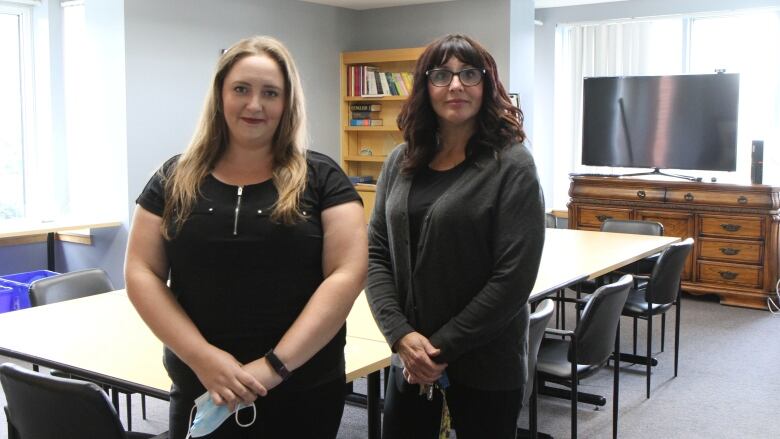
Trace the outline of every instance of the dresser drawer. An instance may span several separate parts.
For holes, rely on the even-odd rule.
[[[701,238],[697,241],[699,258],[711,260],[716,260],[728,262],[735,262],[757,264],[761,264],[764,247],[763,242],[731,240],[721,239]]]
[[[666,192],[665,188],[639,184],[635,185],[620,186],[612,184],[596,184],[592,185],[579,185],[573,188],[570,194],[573,197],[602,199],[634,201],[641,202],[661,202],[665,201]]]
[[[699,215],[699,232],[700,236],[710,236],[739,238],[756,239],[762,239],[765,235],[763,218],[754,217],[737,217],[731,216]]]
[[[666,202],[685,204],[698,205],[708,205],[728,207],[749,208],[760,209],[773,207],[773,200],[770,193],[756,192],[723,191],[709,190],[702,190],[682,188],[667,189],[666,196]]]
[[[600,228],[601,224],[607,219],[622,219],[627,220],[631,218],[632,209],[611,208],[597,207],[579,207],[578,212],[577,225],[586,228],[591,228],[593,227]]]
[[[761,267],[703,261],[697,261],[697,281],[705,283],[710,283],[736,285],[753,288],[760,288],[763,271]]]

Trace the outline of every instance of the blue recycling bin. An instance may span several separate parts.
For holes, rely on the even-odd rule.
[[[0,290],[0,313],[30,307],[29,292],[30,285],[37,280],[60,274],[49,270],[37,270],[34,271],[18,273],[0,276],[0,287],[10,288],[10,292],[5,293],[8,297],[9,303],[7,307],[4,306],[6,298]]]
[[[0,313],[8,312],[12,310],[13,302],[13,288],[5,286],[0,286]]]

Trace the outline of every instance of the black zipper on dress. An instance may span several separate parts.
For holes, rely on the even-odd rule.
[[[234,221],[233,234],[235,237],[238,233],[238,222],[241,203],[242,198],[243,186],[239,186],[237,190],[237,200],[235,209],[234,214]]]

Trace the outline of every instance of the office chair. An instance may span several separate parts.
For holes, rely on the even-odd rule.
[[[650,273],[657,260],[660,253],[647,257],[632,264],[631,268],[619,270],[606,274],[600,278],[595,280],[587,280],[581,283],[579,291],[582,293],[591,294],[595,289],[604,284],[614,282],[620,278],[623,274],[630,274],[634,275],[635,287],[639,287],[640,278],[636,275],[646,275]],[[652,221],[612,219],[608,218],[601,225],[600,231],[605,232],[659,236],[663,236],[664,228],[661,223]],[[634,322],[633,333],[633,353],[636,354],[636,339],[637,329],[636,322]],[[662,328],[665,328],[665,317],[662,317]],[[662,352],[663,350],[664,340],[662,335]]]
[[[647,321],[647,344],[645,357],[634,354],[621,354],[619,358],[623,361],[646,365],[646,397],[650,398],[651,367],[658,363],[651,355],[652,339],[652,317],[659,314],[664,315],[674,304],[676,309],[674,376],[678,375],[678,363],[681,307],[680,302],[681,292],[680,285],[682,272],[687,258],[691,251],[694,242],[692,238],[688,238],[682,242],[673,244],[661,253],[650,275],[640,287],[632,289],[621,314],[633,318],[635,329],[637,325],[637,319],[643,319]],[[633,339],[636,347],[636,328]],[[662,336],[666,327],[662,326]]]
[[[543,338],[537,360],[537,373],[538,393],[571,400],[571,437],[577,439],[577,402],[581,401],[604,406],[607,401],[602,397],[578,393],[578,382],[594,374],[606,364],[612,353],[619,358],[619,330],[620,316],[633,282],[632,275],[625,275],[616,282],[598,288],[585,304],[580,318],[574,330],[546,329],[547,334],[568,338],[569,340],[557,338]],[[618,409],[619,369],[615,366],[613,377],[613,438],[617,438],[618,422]],[[570,387],[570,392],[544,385],[547,381]]]
[[[601,232],[621,233],[658,236],[663,236],[664,232],[664,227],[661,223],[653,221],[607,219],[602,223]],[[658,253],[647,257],[634,263],[633,274],[647,274],[651,272],[660,254]]]
[[[77,439],[90,438],[113,439],[126,439],[167,438],[167,433],[155,436],[151,434],[128,432],[124,430],[115,409],[101,388],[94,383],[51,376],[34,372],[11,363],[0,364],[0,378],[7,402],[5,409],[8,425],[8,439]]]
[[[66,273],[37,280],[31,284],[29,293],[31,306],[40,306],[99,294],[111,291],[115,289],[110,279],[104,270],[95,268]],[[131,392],[127,392],[120,389],[112,388],[114,392],[118,391],[126,393],[127,422],[128,430],[132,430],[131,401]],[[146,420],[146,406],[145,395],[141,394],[142,416]],[[79,378],[53,369],[52,374],[56,376],[71,378]],[[33,369],[37,371],[37,365]]]
[[[536,439],[537,435],[537,394],[535,386],[536,382],[536,366],[538,353],[545,330],[555,308],[553,301],[548,299],[540,303],[536,308],[534,312],[530,314],[529,322],[528,343],[528,376],[523,397],[523,406],[529,405],[529,428],[528,437]],[[526,432],[522,431],[518,428],[518,437],[526,437]]]

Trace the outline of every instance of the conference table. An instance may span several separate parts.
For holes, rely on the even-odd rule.
[[[70,373],[113,386],[167,400],[171,382],[162,364],[162,345],[139,317],[123,290],[0,314],[0,354]],[[680,238],[647,236],[557,229],[547,229],[544,250],[538,276],[529,300],[537,301],[563,288],[587,278],[594,278],[658,252]],[[379,439],[381,432],[379,402],[379,372],[390,364],[390,351],[370,312],[365,296],[361,292],[347,320],[347,340],[345,348],[347,383],[361,376],[368,376],[368,438]]]
[[[573,285],[587,279],[594,279],[608,273],[659,252],[673,243],[680,241],[678,237],[639,235],[563,229],[546,229],[545,241],[542,257],[535,284],[529,297],[531,303],[540,301],[561,289]],[[347,321],[347,334],[352,337],[378,341],[386,340],[375,324],[365,296],[362,292],[355,302]]]

